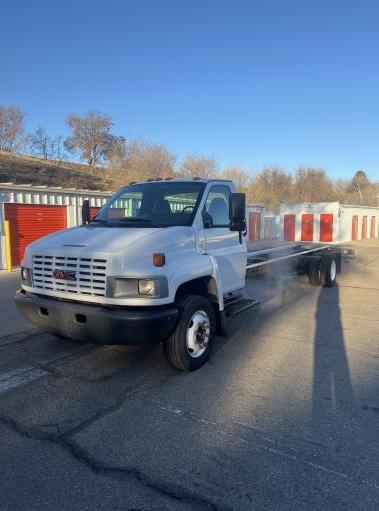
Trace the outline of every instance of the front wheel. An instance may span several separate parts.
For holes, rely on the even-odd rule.
[[[179,370],[184,371],[192,371],[198,369],[209,359],[212,349],[213,340],[215,329],[215,314],[212,303],[206,297],[194,295],[190,295],[181,299],[178,304],[180,312],[180,318],[175,330],[168,339],[164,341],[164,353],[170,365]]]

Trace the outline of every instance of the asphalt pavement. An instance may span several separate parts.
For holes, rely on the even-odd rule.
[[[15,270],[9,273],[0,269],[0,337],[24,331],[27,329],[31,328],[31,326],[18,311],[13,302],[12,298],[14,293],[20,286],[20,270]]]
[[[306,277],[287,277],[281,270],[249,279],[249,294],[262,300],[262,305],[229,321],[230,338],[218,340],[212,360],[197,372],[186,374],[176,372],[167,366],[160,346],[143,348],[121,347],[102,347],[63,340],[28,327],[14,312],[11,297],[17,278],[0,276],[0,321],[12,330],[0,330],[0,509],[5,511],[26,510],[265,510],[375,510],[379,507],[379,239],[355,243],[357,258],[345,263],[336,288],[309,287]]]

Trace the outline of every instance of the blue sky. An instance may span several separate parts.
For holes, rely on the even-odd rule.
[[[19,104],[26,114],[27,128],[31,131],[41,124],[53,135],[65,133],[64,118],[70,112],[84,113],[93,108],[111,114],[115,123],[114,132],[131,137],[140,137],[164,144],[180,157],[191,151],[215,156],[221,165],[238,164],[257,170],[267,164],[277,164],[291,171],[300,164],[324,167],[332,177],[350,178],[357,169],[364,169],[372,179],[379,180],[379,3],[374,1],[246,0],[183,0],[29,1],[11,0],[3,3],[1,11],[0,66],[0,103]]]

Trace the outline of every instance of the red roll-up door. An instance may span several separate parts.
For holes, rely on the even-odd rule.
[[[371,221],[371,238],[375,238],[376,236],[376,231],[375,226],[376,228],[376,217],[374,216],[372,216]]]
[[[90,207],[90,218],[93,219],[97,213],[98,213],[101,208],[99,207]]]
[[[293,214],[284,214],[284,240],[287,241],[294,241],[295,239],[295,228],[296,216]]]
[[[249,240],[254,241],[259,240],[261,236],[261,213],[251,212],[249,212]]]
[[[358,240],[358,216],[356,215],[355,214],[352,218],[352,240]]]
[[[5,219],[9,221],[12,259],[12,266],[19,266],[24,256],[25,247],[33,241],[44,236],[67,227],[67,221],[66,206],[35,205],[25,204],[17,204],[5,203]]]
[[[301,240],[304,241],[313,241],[313,233],[314,215],[312,214],[303,214],[302,216],[301,229]]]
[[[333,214],[320,214],[320,241],[325,242],[329,242],[333,241]]]
[[[367,239],[367,216],[363,216],[362,219],[362,228],[361,239]]]

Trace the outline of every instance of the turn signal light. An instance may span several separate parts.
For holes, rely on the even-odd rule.
[[[153,256],[153,265],[157,267],[160,267],[164,265],[165,263],[165,254],[163,253],[154,253]]]

